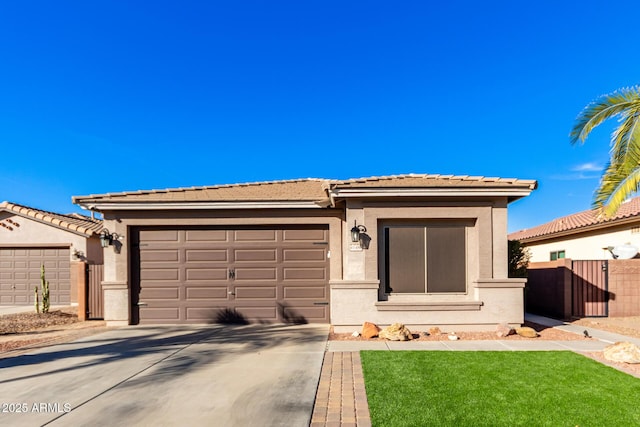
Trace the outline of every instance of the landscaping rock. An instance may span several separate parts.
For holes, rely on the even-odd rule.
[[[515,332],[520,336],[522,336],[528,338],[534,338],[538,337],[538,333],[532,328],[528,327],[518,327],[520,328],[515,328]]]
[[[396,341],[403,341],[412,340],[413,336],[412,334],[405,325],[399,323],[395,323],[383,329],[379,333],[379,337],[389,340]]]
[[[452,341],[460,340],[459,339],[459,337],[454,333],[452,333],[448,335],[448,339]]]
[[[429,329],[429,334],[432,335],[440,335],[442,333],[440,329],[437,327],[433,327]]]
[[[507,324],[506,323],[502,323],[497,326],[496,331],[496,335],[499,337],[505,337],[511,335],[515,333],[514,329]]]
[[[376,337],[379,335],[380,329],[376,324],[368,322],[364,322],[361,334],[363,338],[368,339]]]
[[[636,364],[640,363],[640,349],[635,344],[628,342],[617,342],[606,347],[603,351],[605,359],[615,362],[620,362],[632,364]]]

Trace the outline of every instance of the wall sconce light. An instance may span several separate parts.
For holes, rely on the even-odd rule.
[[[351,230],[351,241],[355,243],[360,241],[360,237],[361,233],[365,233],[367,231],[365,226],[363,225],[357,225],[356,221],[354,219],[354,226]]]
[[[99,237],[100,239],[102,249],[114,244],[114,240],[116,241],[120,239],[119,235],[115,233],[111,234],[108,229],[104,228],[100,233]]]

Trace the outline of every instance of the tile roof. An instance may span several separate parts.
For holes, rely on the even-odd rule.
[[[615,225],[621,222],[636,218],[640,221],[640,197],[636,197],[622,204],[617,213],[613,216],[608,218],[603,216],[596,210],[587,210],[577,213],[559,218],[544,224],[528,229],[522,230],[509,234],[508,239],[513,240],[526,241],[532,239],[536,240],[553,237],[560,234],[562,235],[578,233],[586,229],[611,225]]]
[[[309,178],[305,179],[278,181],[232,184],[209,186],[180,188],[153,190],[111,193],[86,196],[73,196],[74,203],[80,203],[85,200],[119,202],[117,201],[136,202],[172,202],[227,201],[315,201],[327,198],[325,187],[326,180]]]
[[[90,218],[76,213],[66,215],[54,213],[4,201],[0,205],[0,210],[18,215],[27,218],[68,231],[90,237],[91,235],[99,233],[102,229],[102,221]]]
[[[78,204],[90,202],[194,202],[203,201],[216,202],[301,201],[318,202],[328,199],[327,189],[366,188],[404,188],[477,187],[508,187],[534,189],[537,181],[512,179],[445,175],[408,174],[400,175],[341,180],[320,179],[314,178],[235,184],[154,190],[123,192],[73,197],[73,202]]]
[[[536,181],[532,180],[524,180],[512,178],[504,178],[462,175],[461,176],[432,174],[406,174],[404,175],[396,175],[343,180],[344,181],[335,181],[332,187],[337,188],[396,187],[400,188],[423,187],[435,188],[448,187],[481,187],[485,188],[510,186],[525,187],[529,188],[533,190],[537,186]]]

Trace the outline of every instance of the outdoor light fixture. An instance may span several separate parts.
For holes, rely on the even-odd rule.
[[[356,220],[354,220],[354,226],[351,230],[351,236],[352,242],[356,243],[360,241],[360,234],[366,232],[366,227],[363,225],[357,225]]]
[[[101,243],[101,247],[105,248],[111,245],[113,245],[114,240],[118,241],[120,237],[119,235],[115,233],[111,234],[108,229],[104,228],[100,233],[99,237]]]

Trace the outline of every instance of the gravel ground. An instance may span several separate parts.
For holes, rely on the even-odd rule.
[[[77,307],[66,307],[46,313],[27,312],[0,316],[0,357],[8,357],[14,355],[17,350],[24,350],[52,343],[71,340],[94,333],[99,332],[106,329],[104,321],[96,321],[78,322]]]
[[[568,332],[529,322],[525,322],[524,326],[531,327],[537,331],[539,336],[536,338],[526,338],[514,334],[507,337],[498,337],[496,331],[474,332],[454,332],[462,340],[529,340],[533,339],[546,340],[586,340],[584,336]],[[448,341],[448,330],[441,334],[425,336],[422,331],[411,331],[415,340],[422,341]],[[367,339],[360,337],[355,337],[348,333],[334,333],[332,330],[328,339],[333,340],[371,341],[384,341],[380,338]]]

